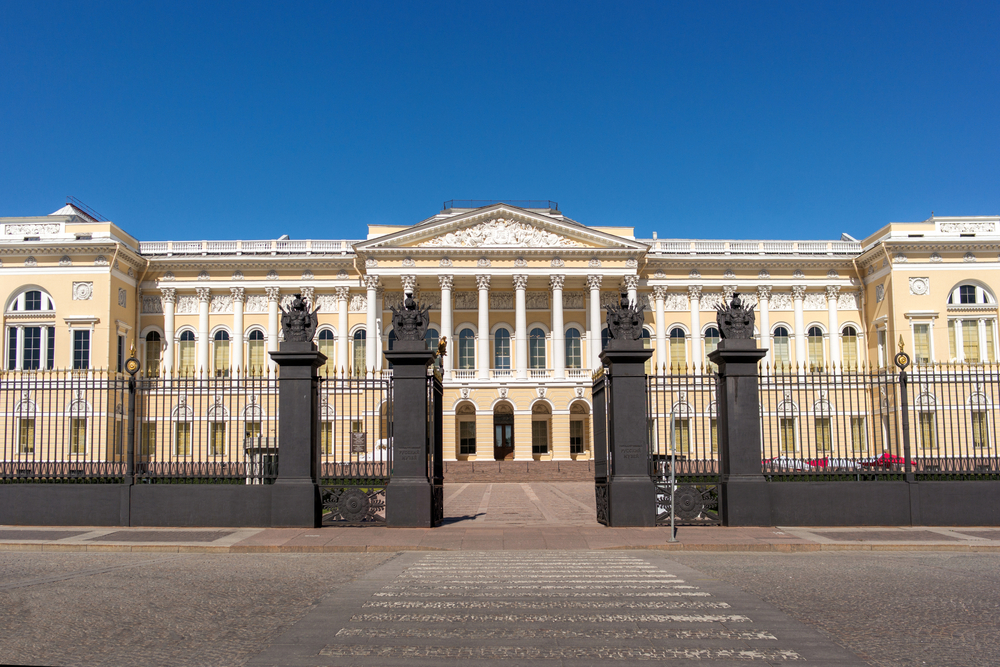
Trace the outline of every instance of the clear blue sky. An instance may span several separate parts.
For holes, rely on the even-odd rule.
[[[74,194],[143,240],[218,238],[362,238],[369,223],[412,224],[437,212],[445,199],[553,199],[570,217],[592,225],[633,225],[640,236],[716,238],[832,238],[844,231],[863,237],[889,221],[1000,213],[1000,3],[994,2],[536,2],[375,3],[8,2],[0,13],[0,216],[48,214]]]

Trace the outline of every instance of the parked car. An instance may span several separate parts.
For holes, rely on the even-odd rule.
[[[858,470],[862,468],[861,462],[853,459],[836,458],[825,457],[808,461],[809,464],[817,468],[821,468],[827,470]]]
[[[814,470],[814,466],[808,461],[801,459],[780,456],[769,459],[767,459],[762,462],[765,467],[771,470],[800,471],[805,471]]]
[[[906,460],[902,457],[886,452],[879,456],[862,459],[859,462],[862,466],[870,468],[893,468],[905,465]],[[916,461],[912,460],[910,462],[912,466],[916,466]]]

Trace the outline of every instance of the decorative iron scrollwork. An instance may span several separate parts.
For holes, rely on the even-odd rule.
[[[714,484],[685,484],[676,486],[673,495],[675,525],[720,525],[718,486]],[[657,508],[656,525],[670,525],[671,495],[669,491],[669,483],[658,483],[656,496]]]
[[[595,483],[596,503],[596,518],[598,522],[604,525],[608,525],[609,521],[608,514],[609,507],[608,494],[608,487],[606,483]]]
[[[354,486],[343,486],[341,487],[321,487],[323,510],[323,523],[369,524],[385,522],[385,487],[369,488]]]
[[[432,487],[432,521],[435,526],[439,525],[444,521],[444,516],[443,485],[439,484],[434,484]]]

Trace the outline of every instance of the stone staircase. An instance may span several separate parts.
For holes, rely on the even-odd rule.
[[[444,483],[512,483],[545,481],[550,482],[594,482],[594,461],[456,461],[444,462]]]

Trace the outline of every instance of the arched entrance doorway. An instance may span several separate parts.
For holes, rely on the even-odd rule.
[[[513,408],[510,403],[502,402],[495,406],[493,415],[494,429],[494,460],[512,460],[514,456],[514,419]]]

